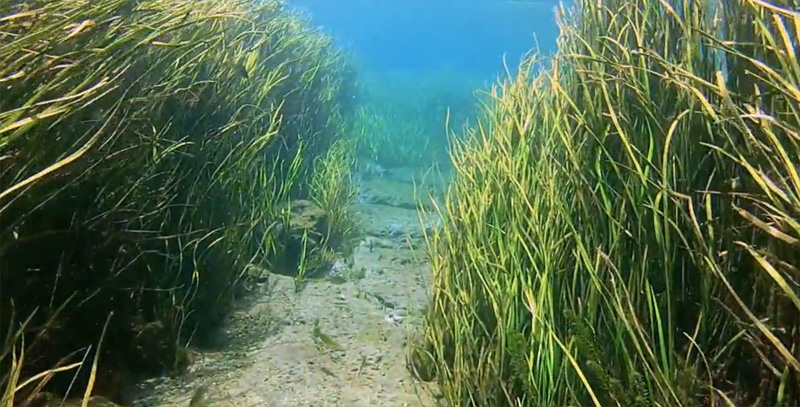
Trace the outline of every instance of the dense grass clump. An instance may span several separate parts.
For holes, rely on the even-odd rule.
[[[436,284],[421,343],[410,355],[417,372],[436,375],[450,406],[791,406],[800,404],[800,250],[800,178],[796,172],[800,161],[800,68],[797,61],[800,17],[793,1],[738,0],[715,3],[687,0],[579,1],[573,14],[560,10],[559,52],[545,69],[533,75],[537,60],[530,57],[517,74],[495,87],[484,118],[456,148],[453,160],[457,175],[446,203],[440,210],[445,226],[428,237]]]
[[[319,157],[315,167],[316,169],[310,181],[310,197],[327,215],[327,221],[330,226],[324,239],[326,247],[348,253],[353,249],[352,245],[360,235],[361,231],[357,221],[353,217],[349,207],[356,201],[358,186],[353,179],[356,163],[356,147],[357,139],[351,135],[341,138],[331,145],[327,153]]]
[[[340,134],[351,101],[352,73],[326,35],[308,29],[305,20],[285,9],[281,1],[31,0],[0,3],[0,318],[5,403],[13,397],[22,405],[42,388],[81,390],[90,375],[95,378],[94,392],[120,400],[120,379],[125,373],[175,371],[187,363],[182,349],[190,339],[202,344],[204,333],[222,318],[238,290],[245,266],[275,247],[273,230],[281,208],[300,191],[306,191],[316,161]],[[84,365],[74,385],[75,362],[100,360],[95,370]],[[105,332],[102,355],[95,350],[101,334]],[[53,366],[70,366],[56,375]]]
[[[445,163],[449,161],[448,152],[448,135],[443,122],[449,112],[453,122],[465,122],[475,110],[474,90],[483,84],[472,76],[448,70],[438,70],[414,75],[397,72],[364,75],[360,80],[358,105],[355,117],[353,130],[357,140],[356,148],[359,161],[373,162],[388,168],[406,166],[427,167],[437,162]]]

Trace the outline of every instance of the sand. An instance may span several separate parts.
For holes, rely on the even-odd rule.
[[[215,351],[193,351],[194,362],[187,373],[179,377],[150,379],[142,385],[136,406],[188,406],[197,389],[206,388],[205,399],[191,407],[240,406],[290,407],[299,406],[331,407],[336,406],[358,407],[375,406],[389,407],[436,406],[437,392],[433,385],[415,380],[406,367],[407,342],[420,326],[422,313],[429,294],[430,276],[419,217],[413,208],[414,170],[398,170],[385,177],[362,180],[362,193],[354,209],[366,234],[350,259],[341,259],[346,266],[339,273],[347,281],[337,283],[324,279],[309,281],[302,291],[296,293],[293,278],[271,274],[230,316],[220,333],[226,340],[224,346]]]

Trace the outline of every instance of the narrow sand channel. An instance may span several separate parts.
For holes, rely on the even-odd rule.
[[[337,283],[323,279],[312,281],[298,294],[291,278],[274,275],[234,312],[220,334],[227,339],[219,351],[198,351],[189,373],[177,378],[158,378],[144,383],[138,406],[185,406],[199,407],[234,406],[297,407],[435,406],[435,388],[415,380],[406,369],[406,342],[421,323],[421,312],[427,301],[430,276],[417,212],[413,208],[412,171],[400,171],[382,178],[363,181],[361,202],[354,207],[366,235],[341,273],[346,281]],[[190,402],[196,390],[201,387],[208,390],[203,402]],[[331,339],[322,343],[319,333]]]

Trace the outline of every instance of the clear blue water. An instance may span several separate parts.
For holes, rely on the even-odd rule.
[[[362,122],[369,124],[368,136],[389,138],[396,144],[412,144],[421,148],[442,151],[434,161],[448,161],[445,152],[448,137],[444,124],[449,111],[451,130],[474,120],[478,114],[476,91],[486,90],[509,70],[513,74],[523,56],[535,49],[543,56],[555,52],[558,29],[555,19],[556,1],[494,0],[287,0],[289,5],[301,11],[313,27],[320,28],[333,38],[336,46],[347,51],[347,61],[356,67],[358,88],[355,103],[368,110],[369,115]],[[391,166],[412,160],[394,151],[384,151],[383,159],[373,158],[379,165]]]
[[[350,50],[359,58],[365,70],[380,72],[423,73],[440,70],[450,70],[465,75],[483,79],[491,79],[503,72],[503,54],[507,56],[508,63],[513,68],[522,56],[537,44],[544,53],[554,51],[556,38],[558,32],[554,18],[555,1],[434,0],[289,0],[289,4],[306,11],[314,23],[333,36],[339,45]]]
[[[441,70],[457,71],[462,75],[491,80],[503,71],[503,55],[506,55],[509,65],[513,68],[522,56],[537,44],[543,52],[554,51],[558,31],[553,17],[556,1],[429,0],[289,0],[289,4],[305,11],[312,19],[313,24],[321,27],[334,38],[339,45],[351,51],[360,61],[362,67],[369,72],[396,72],[424,74]]]

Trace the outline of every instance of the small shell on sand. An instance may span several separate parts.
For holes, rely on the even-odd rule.
[[[397,324],[403,321],[403,316],[397,314],[393,312],[389,312],[385,317],[385,319],[388,323],[393,324]]]

